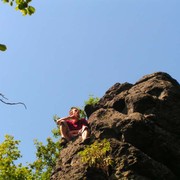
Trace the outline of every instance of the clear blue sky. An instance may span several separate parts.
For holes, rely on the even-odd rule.
[[[31,16],[22,16],[20,12],[16,12],[13,8],[1,3],[0,8],[0,43],[5,43],[9,49],[5,52],[0,52],[0,93],[3,93],[10,100],[7,102],[14,102],[23,101],[27,106],[27,111],[22,105],[10,106],[0,103],[0,140],[2,143],[5,134],[13,135],[17,140],[21,140],[20,149],[23,156],[21,163],[34,161],[35,155],[35,148],[33,142],[36,138],[40,141],[45,142],[47,137],[51,136],[51,130],[56,126],[52,118],[54,114],[61,116],[66,116],[68,111],[71,106],[77,106],[82,107],[91,93],[96,97],[102,97],[106,91],[117,82],[122,83],[126,82],[133,83],[139,80],[142,76],[159,71],[163,71],[168,73],[177,80],[180,81],[180,0],[63,0],[49,1],[45,0],[41,1],[33,0],[32,4],[36,9],[36,13]]]

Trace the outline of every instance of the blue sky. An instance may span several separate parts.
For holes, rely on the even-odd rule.
[[[7,5],[1,3],[0,8],[0,43],[5,43],[9,49],[5,52],[0,52],[0,93],[4,94],[9,100],[8,102],[14,102],[23,101],[27,106],[27,111],[22,105],[10,106],[0,103],[0,140],[2,143],[5,134],[13,135],[17,140],[21,140],[20,149],[23,156],[20,162],[32,162],[35,158],[35,148],[33,142],[34,138],[45,143],[47,137],[51,136],[51,130],[56,126],[52,118],[54,114],[61,116],[66,116],[68,111],[71,106],[77,106],[82,107],[91,94],[97,97],[102,97],[107,90],[117,82],[122,83],[126,82],[133,83],[139,80],[142,76],[159,71],[163,71],[168,73],[179,82],[180,80],[180,73],[179,69],[180,65],[180,13],[179,9],[180,5],[180,0],[75,0],[37,1],[33,0],[32,5],[37,9],[34,15],[25,17]]]

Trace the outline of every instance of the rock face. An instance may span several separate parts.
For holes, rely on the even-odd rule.
[[[78,152],[86,148],[88,145],[80,145],[80,138],[71,143],[61,151],[59,159],[50,179],[53,180],[107,180],[114,180],[118,179],[127,180],[153,180],[157,179],[161,180],[176,180],[180,179],[180,86],[178,82],[165,72],[157,72],[143,77],[134,84],[125,83],[123,84],[117,83],[109,89],[96,105],[87,105],[85,108],[89,121],[91,129],[91,141],[89,145],[93,143],[94,141],[106,138],[110,142],[111,150],[109,153],[113,161],[113,165],[109,167],[106,173],[99,168],[91,167],[84,163],[82,163]]]

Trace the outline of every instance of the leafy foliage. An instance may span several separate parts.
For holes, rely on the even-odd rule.
[[[34,7],[29,5],[32,0],[1,0],[2,2],[10,5],[11,6],[15,6],[15,8],[16,10],[21,12],[24,16],[27,15],[31,15],[35,13],[35,9]],[[0,51],[6,51],[7,48],[6,45],[2,44],[0,44]]]
[[[42,142],[38,142],[38,140],[35,140],[34,143],[36,147],[37,152],[36,153],[36,160],[32,163],[27,164],[27,166],[24,166],[21,164],[16,165],[15,161],[22,157],[18,148],[20,141],[14,140],[14,137],[6,134],[4,142],[3,141],[0,145],[0,180],[49,180],[51,175],[52,169],[55,165],[57,157],[58,158],[61,148],[58,141],[55,141],[51,138],[47,138],[47,144],[45,145],[44,146]]]
[[[57,115],[55,115],[54,114],[53,119],[57,126],[56,128],[52,129],[53,136],[56,138],[59,138],[60,136],[59,125],[57,124],[57,120],[61,118]]]
[[[7,48],[6,45],[2,44],[0,44],[0,51],[6,51]]]
[[[97,97],[92,96],[94,95],[89,95],[89,98],[86,102],[85,100],[85,105],[94,105],[98,103],[99,102],[99,98]]]
[[[49,180],[52,170],[55,165],[57,159],[59,155],[61,148],[59,144],[59,142],[55,142],[51,139],[53,138],[47,138],[47,145],[43,145],[43,143],[36,140],[35,141],[36,148],[37,150],[36,155],[37,159],[33,163],[29,164],[31,169],[33,170],[33,176],[34,176],[36,180]]]
[[[55,165],[56,161],[59,156],[60,152],[62,148],[60,145],[58,140],[54,141],[60,137],[58,125],[56,129],[55,127],[52,131],[53,137],[56,138],[54,139],[50,138],[49,136],[47,139],[47,144],[45,145],[43,145],[43,143],[38,141],[37,139],[33,141],[36,147],[37,152],[36,153],[36,159],[33,163],[29,164],[30,168],[31,169],[33,173],[33,178],[34,176],[35,180],[49,180],[52,172],[52,170]],[[59,119],[58,115],[53,117],[54,120]]]
[[[78,108],[80,113],[80,118],[86,118],[86,114],[84,110],[80,108]]]
[[[25,15],[31,15],[35,13],[35,9],[34,7],[29,5],[29,3],[33,0],[1,0],[5,3],[7,3],[11,6],[14,6],[15,4],[15,9],[21,11],[22,14]]]
[[[83,150],[78,153],[81,157],[81,159],[83,163],[87,163],[89,167],[94,167],[102,169],[104,172],[108,172],[108,168],[111,164],[112,166],[112,160],[110,156],[106,154],[111,150],[111,147],[109,141],[106,140],[108,139],[105,139],[101,141],[100,142],[96,141],[92,144]]]
[[[4,142],[1,144],[0,145],[0,180],[17,180],[32,179],[31,172],[31,170],[27,167],[23,167],[22,164],[18,164],[17,166],[14,161],[21,157],[20,151],[18,150],[18,146],[20,142],[21,141],[18,141],[14,140],[14,137],[6,134]]]

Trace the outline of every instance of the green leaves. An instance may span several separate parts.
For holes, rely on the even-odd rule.
[[[31,6],[28,6],[27,11],[28,9],[28,14],[31,15],[34,13],[35,13],[35,8]]]
[[[0,51],[6,51],[7,47],[3,44],[0,44]]]
[[[92,144],[84,149],[84,150],[79,152],[78,154],[79,154],[83,163],[87,163],[89,167],[94,167],[102,169],[104,172],[108,173],[108,167],[112,165],[113,162],[110,156],[106,154],[111,151],[111,146],[108,140],[106,139],[103,140],[98,142],[99,141],[96,141]]]
[[[89,98],[86,102],[85,100],[85,105],[94,105],[98,103],[99,102],[99,98],[97,97],[92,96],[94,95],[89,95]]]
[[[36,151],[36,156],[37,158],[33,163],[29,164],[34,173],[33,176],[34,174],[35,179],[44,180],[49,180],[52,170],[56,163],[56,161],[59,156],[60,151],[62,147],[60,147],[59,142],[60,141],[54,142],[51,138],[47,138],[47,144],[45,145],[44,146],[42,142],[38,142],[36,139],[34,143],[36,145],[37,153]]]
[[[29,168],[22,167],[22,164],[17,165],[16,166],[15,161],[21,157],[20,150],[19,152],[18,146],[20,142],[21,141],[14,140],[14,137],[6,134],[4,142],[3,141],[0,145],[0,180],[6,180],[10,179],[17,180],[26,180],[24,179],[32,180],[32,178],[27,178],[29,175],[31,171]]]
[[[20,141],[14,140],[14,137],[9,135],[5,135],[5,139],[0,145],[0,180],[49,180],[52,172],[52,170],[55,165],[56,161],[59,156],[60,151],[63,147],[60,147],[59,141],[55,142],[51,138],[47,138],[47,144],[45,145],[44,146],[42,142],[38,142],[36,139],[34,143],[35,145],[37,150],[36,154],[36,158],[37,158],[33,163],[29,163],[28,166],[22,166],[21,162],[20,164],[15,163],[15,161],[22,157],[20,152],[18,148]]]
[[[30,4],[31,0],[0,0],[3,1],[5,3],[7,3],[11,6],[15,5],[15,9],[20,11],[24,16],[27,15],[31,15],[35,13],[35,9],[34,7],[29,5],[29,2]]]
[[[31,15],[35,13],[35,9],[34,7],[29,5],[29,3],[33,0],[1,0],[2,2],[7,3],[11,6],[15,5],[15,9],[20,11],[22,14],[22,15],[26,16],[24,15]],[[0,51],[6,51],[7,48],[6,45],[2,44],[0,44]]]

